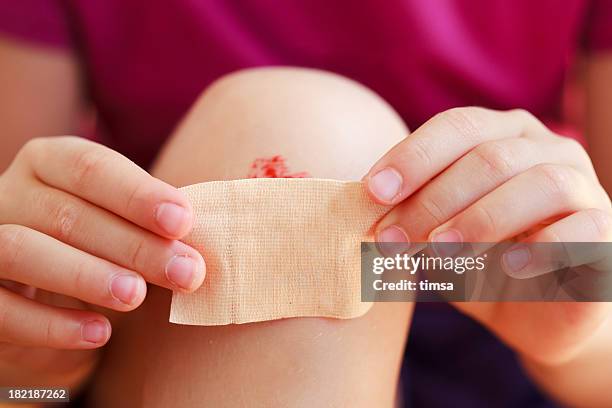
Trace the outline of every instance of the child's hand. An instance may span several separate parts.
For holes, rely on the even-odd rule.
[[[380,203],[397,205],[377,226],[377,240],[395,242],[404,240],[414,242],[499,242],[526,233],[528,241],[544,242],[607,241],[612,240],[612,212],[610,200],[598,180],[587,153],[577,142],[554,134],[530,114],[520,110],[501,112],[478,108],[457,108],[437,115],[396,146],[375,164],[366,177],[371,195]],[[553,362],[569,358],[610,314],[610,306],[606,303],[571,304],[563,303],[464,303],[456,306],[486,324],[508,343],[530,357],[543,362]],[[510,267],[514,259],[518,275],[526,256],[505,257]]]
[[[128,159],[103,146],[74,137],[32,139],[19,153],[7,171],[0,176],[0,321],[0,384],[9,384],[29,369],[50,372],[77,360],[77,354],[48,350],[48,354],[36,348],[69,349],[93,349],[105,345],[112,330],[108,318],[89,309],[94,305],[118,311],[130,311],[141,304],[146,294],[146,281],[175,290],[193,291],[201,285],[205,272],[204,261],[197,251],[177,240],[187,234],[192,224],[191,206],[182,193],[175,188],[151,176]],[[29,372],[27,379],[36,382],[35,373]]]

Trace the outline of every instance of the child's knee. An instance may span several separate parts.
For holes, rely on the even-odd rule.
[[[250,164],[258,157],[284,156],[293,171],[308,171],[312,176],[345,179],[359,179],[378,158],[393,145],[407,135],[407,129],[393,109],[374,93],[358,83],[340,76],[322,71],[294,68],[262,68],[239,71],[221,78],[204,91],[176,131],[155,167],[157,175],[171,182],[181,184],[213,179],[246,178]],[[169,165],[178,166],[190,174],[197,173],[197,179],[177,178]]]
[[[372,92],[354,82],[335,75],[311,70],[276,68],[242,71],[221,79],[210,87],[195,104],[160,157],[154,174],[179,186],[208,180],[245,178],[257,157],[285,156],[290,172],[307,171],[311,176],[341,179],[359,179],[380,156],[407,134],[406,128],[392,109]],[[156,355],[149,368],[149,384],[158,384],[166,378],[187,378],[181,388],[205,405],[228,400],[227,394],[242,396],[244,372],[253,372],[247,395],[257,398],[263,403],[321,405],[391,405],[412,308],[410,304],[377,304],[362,318],[344,320],[309,318],[285,319],[254,324],[206,327],[171,325],[160,319],[154,346]],[[155,399],[174,398],[167,387],[147,389],[144,395]],[[152,289],[148,296],[149,305],[154,303],[159,291]],[[358,387],[364,380],[369,384],[368,388]],[[149,309],[150,317],[160,314]],[[326,391],[321,393],[321,384],[326,384]],[[271,354],[282,357],[270,359]]]
[[[294,130],[287,137],[296,136],[301,137],[323,132],[327,140],[332,138],[328,131],[335,130],[339,137],[350,137],[347,142],[359,138],[373,141],[380,136],[385,140],[395,140],[406,135],[407,130],[398,114],[379,96],[371,90],[357,82],[334,73],[315,69],[284,67],[272,67],[241,70],[222,77],[204,91],[194,106],[194,113],[199,116],[199,112],[214,110],[218,118],[228,117],[235,118],[237,114],[240,120],[245,126],[261,124],[270,119],[274,119],[276,128]],[[381,136],[381,132],[390,136]]]

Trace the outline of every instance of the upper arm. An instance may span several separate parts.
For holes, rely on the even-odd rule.
[[[9,165],[19,148],[31,137],[67,134],[75,132],[78,120],[82,96],[77,58],[70,50],[37,46],[0,36],[0,173]]]
[[[612,52],[590,55],[586,63],[586,131],[589,145],[588,149],[600,181],[609,194],[612,194],[612,73]]]

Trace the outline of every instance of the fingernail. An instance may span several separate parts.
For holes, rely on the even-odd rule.
[[[456,254],[462,249],[463,243],[463,239],[461,234],[458,230],[451,229],[435,234],[431,239],[433,248],[435,252],[438,256],[451,256]]]
[[[106,323],[99,321],[92,321],[84,322],[81,327],[81,335],[83,340],[87,342],[94,343],[102,343],[106,341],[108,337],[108,328]]]
[[[131,305],[133,303],[136,296],[138,292],[139,283],[139,279],[135,276],[126,274],[115,276],[111,282],[110,288],[112,296],[119,301],[127,305]]]
[[[188,214],[186,209],[183,207],[173,203],[162,203],[157,207],[155,217],[160,227],[169,235],[178,236],[184,231],[184,225],[187,219]]]
[[[370,178],[368,182],[368,186],[373,195],[381,201],[387,203],[391,203],[395,197],[399,194],[402,186],[402,176],[395,170],[391,168],[385,168]]]
[[[504,268],[509,275],[513,275],[525,268],[529,263],[531,259],[531,253],[529,249],[523,245],[521,245],[510,249],[502,255],[502,261]]]
[[[390,255],[401,254],[407,251],[410,247],[410,242],[408,237],[403,228],[397,225],[392,225],[387,227],[378,233],[376,237],[377,247],[383,254],[388,256]]]
[[[169,281],[180,288],[189,290],[192,286],[194,282],[199,264],[196,260],[186,255],[175,255],[170,260],[166,266],[166,276]]]

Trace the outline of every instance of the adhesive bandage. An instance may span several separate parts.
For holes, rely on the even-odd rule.
[[[264,321],[292,317],[308,317],[355,318],[367,312],[372,303],[361,303],[360,242],[373,240],[373,225],[390,209],[370,201],[363,182],[317,179],[272,179],[261,178],[229,181],[216,181],[197,184],[181,188],[193,205],[195,217],[193,231],[183,240],[203,254],[208,270],[204,283],[196,292],[189,294],[174,292],[171,305],[170,322],[194,325],[218,325]]]

